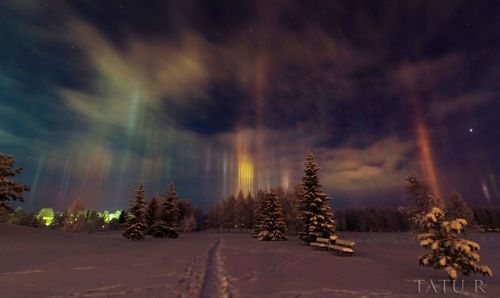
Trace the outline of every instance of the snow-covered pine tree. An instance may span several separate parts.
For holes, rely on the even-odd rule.
[[[262,223],[262,216],[265,202],[266,198],[266,193],[260,189],[257,191],[257,195],[255,200],[254,209],[253,231],[252,236],[256,238],[257,238],[259,233],[263,230]]]
[[[445,221],[444,212],[440,209],[434,206],[425,216],[422,221],[423,225],[423,233],[419,235],[420,245],[431,251],[419,258],[419,265],[445,270],[451,280],[456,280],[458,272],[466,276],[472,273],[479,273],[488,276],[492,276],[492,270],[487,266],[478,264],[480,257],[478,253],[480,246],[475,242],[458,237],[462,234],[463,229],[467,224],[466,220],[461,218],[457,218],[450,221]]]
[[[317,237],[328,237],[336,233],[335,223],[333,211],[329,204],[329,198],[323,191],[318,174],[319,170],[315,162],[312,152],[308,151],[306,155],[305,169],[304,171],[305,175],[302,179],[303,195],[300,201],[300,218],[302,219],[303,227],[300,237],[306,243],[314,242]]]
[[[170,183],[167,191],[164,196],[163,209],[163,219],[167,225],[173,228],[176,224],[179,216],[178,197],[174,187],[174,183]]]
[[[144,232],[147,228],[145,221],[146,204],[144,198],[144,186],[141,184],[138,189],[133,191],[135,194],[133,199],[129,202],[129,208],[127,214],[126,225],[126,229],[123,234],[124,237],[133,240],[140,240],[144,239]]]
[[[407,185],[405,198],[407,205],[402,211],[407,215],[408,221],[410,224],[410,229],[415,232],[421,232],[422,223],[421,222],[429,211],[434,207],[442,208],[442,201],[434,195],[426,183],[415,175],[410,175],[407,179]]]
[[[145,215],[146,224],[148,228],[148,233],[150,233],[152,227],[155,223],[158,218],[160,210],[160,198],[156,195],[148,202]]]
[[[12,178],[22,173],[23,169],[21,168],[15,168],[15,160],[10,156],[5,155],[0,152],[0,209],[4,209],[9,212],[13,212],[9,205],[9,201],[24,201],[24,193],[30,191],[30,186],[26,185],[19,184]]]
[[[287,240],[287,229],[284,218],[283,211],[275,190],[271,189],[267,194],[263,204],[261,216],[260,230],[256,237],[260,240],[272,241],[281,240]]]
[[[178,203],[177,205],[178,198],[173,183],[170,183],[162,201],[160,210],[158,218],[155,223],[151,229],[151,233],[153,237],[160,238],[177,238],[179,234],[175,231],[174,226],[176,225],[179,214]]]

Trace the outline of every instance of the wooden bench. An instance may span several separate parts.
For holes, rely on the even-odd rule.
[[[335,241],[335,244],[342,246],[348,247],[352,249],[354,249],[355,242],[354,241],[342,240],[339,239]]]
[[[342,246],[333,244],[329,244],[331,245],[328,245],[328,249],[331,249],[337,252],[337,254],[340,253],[345,253],[350,255],[351,256],[353,255],[354,251],[352,248]]]
[[[316,242],[314,242],[310,243],[310,246],[317,247],[319,251],[319,249],[324,248],[328,249],[328,247],[330,244],[330,240],[327,238],[316,238]]]
[[[328,247],[330,249],[334,250],[338,253],[345,253],[350,255],[351,256],[353,255],[355,242],[346,240],[337,239],[331,243]]]
[[[315,242],[310,243],[310,246],[315,247],[319,250],[323,248],[330,249],[336,251],[338,255],[338,253],[344,253],[348,254],[352,256],[354,252],[354,248],[355,242],[351,241],[338,239],[338,235],[332,235],[328,238],[324,238],[318,237]]]

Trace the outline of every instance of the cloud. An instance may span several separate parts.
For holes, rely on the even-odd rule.
[[[349,144],[335,149],[323,149],[319,151],[320,163],[322,168],[323,180],[326,189],[337,193],[348,194],[353,196],[381,194],[392,194],[401,191],[404,177],[419,168],[417,162],[414,158],[415,144],[411,141],[404,141],[392,136],[378,140],[367,146],[362,148],[350,146]]]
[[[207,67],[204,61],[201,41],[192,35],[187,34],[184,40],[173,44],[163,43],[148,43],[132,40],[128,43],[125,50],[118,49],[91,25],[82,21],[72,21],[69,27],[68,39],[78,40],[78,45],[95,73],[90,90],[75,90],[61,87],[60,94],[65,99],[68,107],[92,123],[98,122],[121,126],[125,128],[133,124],[135,116],[142,112],[157,111],[169,101],[179,105],[192,104],[190,100],[195,94],[202,100],[204,90],[209,78]]]
[[[409,94],[407,93],[418,94],[438,90],[440,86],[447,82],[448,82],[464,71],[466,67],[463,54],[455,52],[457,53],[449,53],[436,59],[422,60],[414,62],[405,62],[399,65],[393,74],[393,81],[400,83],[396,86],[402,89],[403,94]]]
[[[500,94],[495,92],[469,92],[450,99],[444,98],[437,98],[433,100],[429,108],[429,110],[433,116],[437,118],[442,118],[454,114],[462,112],[470,112],[478,107],[489,103],[494,100],[499,98]]]

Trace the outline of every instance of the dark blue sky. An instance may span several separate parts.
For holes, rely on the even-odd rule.
[[[404,177],[413,171],[422,175],[443,198],[456,189],[473,205],[498,205],[500,201],[500,84],[500,6],[497,1],[299,1],[86,1],[7,1],[0,4],[0,151],[14,155],[25,171],[20,179],[34,187],[24,206],[32,209],[47,206],[65,208],[74,200],[80,198],[91,208],[123,208],[136,184],[145,183],[148,197],[164,191],[169,181],[175,182],[180,194],[202,207],[240,189],[247,191],[278,185],[292,188],[302,173],[302,161],[305,150],[310,147],[318,159],[325,188],[333,198],[333,206],[398,206],[404,191]]]

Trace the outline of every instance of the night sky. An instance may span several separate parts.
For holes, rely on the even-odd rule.
[[[500,5],[498,1],[232,1],[228,0],[194,1],[24,1],[6,0],[0,2],[0,151],[14,155],[19,165],[25,169],[20,181],[31,184],[33,189],[23,206],[27,209],[46,207],[67,208],[74,199],[82,199],[88,208],[124,208],[138,183],[145,183],[147,197],[164,192],[169,182],[174,182],[181,197],[205,209],[215,201],[242,189],[246,192],[277,185],[292,188],[301,176],[305,151],[311,148],[320,166],[322,182],[335,207],[397,206],[402,204],[406,175],[414,172],[424,177],[438,195],[445,196],[457,189],[472,206],[500,205]]]

